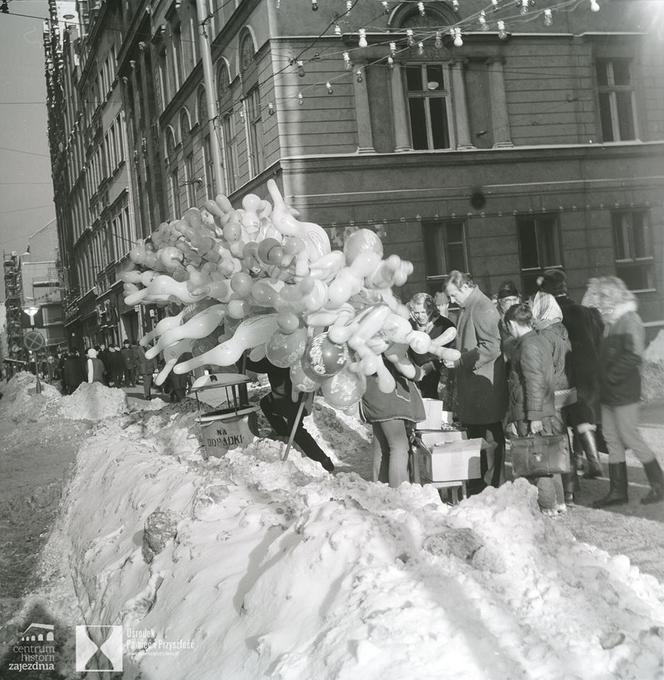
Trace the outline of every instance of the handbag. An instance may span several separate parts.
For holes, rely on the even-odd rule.
[[[539,477],[557,474],[567,474],[572,472],[569,441],[567,433],[554,435],[535,435],[511,439],[511,451],[512,471],[514,477]]]

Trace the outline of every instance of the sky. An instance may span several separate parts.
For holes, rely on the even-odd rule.
[[[48,13],[46,0],[9,0],[10,14],[0,14],[0,251],[24,253],[29,237],[53,220],[55,216],[47,135],[47,118],[43,44],[42,40],[43,20],[21,17],[11,14],[16,13],[45,17]],[[54,223],[31,240],[31,259],[53,259],[58,245]],[[0,299],[4,299],[4,286],[0,284]]]

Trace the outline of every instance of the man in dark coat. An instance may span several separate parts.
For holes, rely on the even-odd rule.
[[[451,300],[462,308],[458,321],[456,347],[461,353],[460,359],[453,364],[456,373],[458,418],[471,438],[485,437],[487,431],[491,432],[495,444],[494,465],[491,475],[491,485],[499,486],[503,471],[505,439],[502,421],[506,411],[507,401],[507,389],[505,367],[502,354],[499,327],[500,317],[494,305],[478,288],[470,275],[455,270],[450,273],[446,286],[446,291]],[[482,451],[481,464],[482,478],[488,469],[486,457]],[[479,485],[470,484],[471,491],[476,491]]]
[[[567,330],[572,348],[569,365],[570,373],[570,383],[577,388],[577,402],[570,411],[571,423],[574,427],[574,436],[575,450],[585,452],[588,463],[587,478],[594,478],[602,475],[597,448],[595,432],[598,421],[599,407],[599,353],[603,335],[604,324],[597,309],[583,306],[575,302],[567,293],[567,281],[565,273],[557,269],[544,272],[541,290],[554,296],[563,314],[563,323]]]
[[[145,349],[139,345],[135,347],[134,352],[137,359],[138,372],[142,375],[143,382],[144,400],[151,400],[151,391],[153,380],[153,374],[156,369],[157,364],[155,358],[148,359],[145,354]]]
[[[133,387],[136,383],[136,357],[128,339],[123,342],[123,347],[120,351],[124,367],[124,381],[125,385]]]
[[[69,395],[73,393],[85,379],[84,377],[83,366],[81,359],[76,353],[66,353],[63,362],[62,374],[63,390],[65,394]]]

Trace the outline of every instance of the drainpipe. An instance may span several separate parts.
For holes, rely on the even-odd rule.
[[[206,100],[208,122],[214,174],[214,181],[215,195],[226,193],[219,140],[222,139],[219,129],[219,118],[217,114],[216,95],[216,85],[214,77],[211,50],[211,42],[207,27],[209,16],[205,0],[196,0],[197,16],[201,19],[199,23],[199,40]]]

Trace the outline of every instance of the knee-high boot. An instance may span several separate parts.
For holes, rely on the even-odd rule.
[[[628,490],[627,467],[625,462],[619,463],[609,463],[609,476],[610,484],[609,493],[604,497],[594,502],[592,507],[599,508],[610,506],[626,504],[628,501]]]
[[[664,475],[661,467],[657,459],[644,464],[644,468],[651,487],[650,491],[645,497],[641,499],[641,504],[651,504],[664,500]]]
[[[594,478],[604,475],[600,464],[596,440],[594,431],[590,430],[578,434],[578,436],[582,446],[588,462],[588,470],[584,476],[588,479]]]
[[[567,473],[561,475],[565,502],[568,505],[573,505],[575,502],[575,494],[579,489],[579,483],[575,463],[575,456],[573,451],[570,451],[571,473],[567,474]]]

